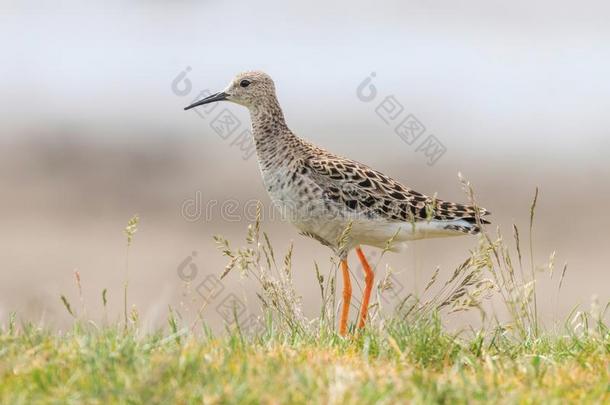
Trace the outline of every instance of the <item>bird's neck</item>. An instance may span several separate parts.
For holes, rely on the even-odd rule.
[[[290,132],[287,127],[282,110],[276,98],[275,97],[271,97],[249,108],[252,122],[253,136],[254,134],[255,138],[265,137],[272,133],[275,134]]]
[[[298,142],[298,138],[294,135],[286,125],[283,113],[276,98],[274,97],[266,100],[255,106],[249,107],[252,124],[252,131],[259,159],[262,163],[270,159],[277,160],[279,152],[285,152],[289,150],[288,145],[293,143]]]

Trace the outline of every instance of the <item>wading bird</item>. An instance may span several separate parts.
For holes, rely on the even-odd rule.
[[[365,287],[359,315],[358,328],[364,327],[374,280],[374,274],[360,246],[365,245],[383,248],[391,241],[390,250],[400,250],[408,240],[479,233],[481,225],[488,222],[480,217],[489,214],[486,210],[478,207],[448,202],[424,195],[361,163],[335,155],[300,138],[288,128],[276,96],[275,86],[271,77],[259,70],[238,74],[225,90],[211,95],[188,106],[185,110],[213,102],[228,101],[247,107],[251,116],[252,130],[262,178],[272,201],[302,233],[333,249],[339,258],[343,280],[343,300],[339,325],[339,334],[346,335],[352,291],[347,259],[348,254],[354,247],[365,274]]]

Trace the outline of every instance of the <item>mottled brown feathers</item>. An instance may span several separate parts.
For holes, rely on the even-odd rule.
[[[407,187],[387,176],[361,163],[334,155],[319,148],[312,147],[315,153],[303,163],[310,168],[320,183],[326,184],[324,196],[331,200],[343,203],[348,209],[357,210],[391,220],[407,222],[433,219],[443,221],[462,219],[476,225],[476,208],[472,206],[445,201],[424,195]],[[489,214],[487,210],[479,207],[479,218]],[[484,219],[480,218],[481,223],[485,224],[490,223]]]

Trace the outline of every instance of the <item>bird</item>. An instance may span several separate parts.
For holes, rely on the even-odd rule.
[[[491,213],[478,206],[449,202],[425,195],[362,163],[334,154],[303,139],[289,129],[276,94],[275,83],[269,75],[261,71],[247,71],[237,75],[225,89],[199,100],[183,109],[187,110],[210,103],[228,101],[245,107],[250,111],[251,129],[263,182],[272,202],[303,235],[310,237],[331,248],[338,258],[343,280],[342,305],[338,328],[340,336],[347,336],[352,289],[347,255],[354,249],[364,271],[365,283],[357,324],[358,331],[365,327],[370,299],[374,283],[374,273],[362,249],[362,245],[394,251],[402,250],[408,241],[429,238],[479,234],[484,224],[491,223],[483,217]]]

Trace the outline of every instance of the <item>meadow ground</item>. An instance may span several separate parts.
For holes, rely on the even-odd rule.
[[[31,326],[6,328],[0,337],[0,402],[4,404],[59,403],[253,403],[477,403],[608,403],[610,399],[610,340],[606,329],[582,336],[544,337],[518,342],[499,334],[489,339],[480,334],[467,339],[445,333],[437,317],[412,324],[399,323],[388,325],[383,332],[367,332],[345,340],[333,334],[309,335],[280,333],[271,328],[257,337],[241,336],[238,330],[225,337],[191,336],[182,331],[141,336],[135,331],[125,332],[120,328],[97,329],[90,325],[78,325],[71,331],[62,335],[41,330]]]
[[[168,327],[155,333],[142,332],[137,309],[127,310],[128,263],[127,259],[124,312],[122,322],[95,321],[87,318],[85,308],[78,309],[63,295],[61,302],[74,318],[74,325],[67,333],[49,330],[11,316],[0,332],[0,404],[63,403],[177,403],[319,403],[340,404],[373,403],[610,403],[610,332],[605,321],[605,308],[599,305],[590,311],[576,311],[566,316],[564,323],[547,328],[541,323],[537,305],[536,277],[546,273],[561,288],[566,270],[554,271],[553,254],[543,266],[534,265],[532,234],[536,198],[530,212],[529,252],[525,252],[518,228],[513,227],[513,248],[509,248],[500,233],[482,235],[468,259],[457,267],[448,280],[439,280],[435,272],[420,297],[407,295],[393,311],[381,310],[380,297],[392,288],[389,273],[380,276],[376,302],[372,305],[367,327],[361,331],[352,329],[346,338],[336,335],[337,291],[336,273],[321,274],[316,265],[322,305],[318,319],[306,319],[302,314],[299,296],[292,279],[291,249],[279,259],[267,235],[261,231],[259,220],[249,227],[244,247],[234,248],[221,236],[214,238],[228,263],[220,277],[237,271],[257,282],[262,316],[255,325],[241,325],[237,317],[223,334],[213,335],[201,315],[186,320],[175,308],[169,308]],[[445,328],[442,321],[448,313],[472,310],[481,313],[481,326],[452,332]],[[501,321],[484,303],[495,297],[509,317]],[[134,216],[125,229],[128,251],[139,223]],[[106,290],[100,300],[106,307]],[[80,280],[77,273],[76,282],[80,293]],[[342,238],[349,236],[349,226]]]

